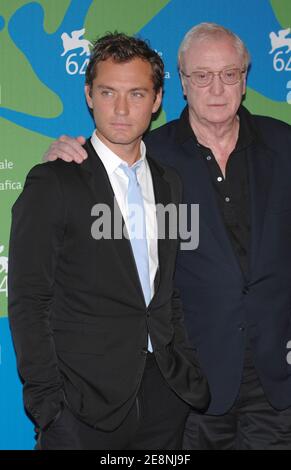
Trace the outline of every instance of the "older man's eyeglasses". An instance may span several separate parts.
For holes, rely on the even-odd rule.
[[[229,69],[222,69],[224,70],[214,72],[214,71],[199,70],[195,71],[188,75],[181,70],[182,75],[190,79],[191,83],[199,87],[206,87],[212,83],[215,75],[218,75],[220,79],[224,84],[229,85],[234,85],[240,81],[242,77],[246,70],[237,68],[231,68]]]

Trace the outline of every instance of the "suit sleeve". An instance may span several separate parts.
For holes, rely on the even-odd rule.
[[[61,185],[50,163],[35,166],[29,173],[22,193],[14,205],[12,211],[12,223],[10,236],[8,290],[9,294],[8,305],[10,326],[16,352],[18,369],[24,384],[24,400],[27,410],[41,428],[45,427],[58,413],[63,403],[62,379],[59,371],[53,336],[50,323],[54,290],[54,277],[58,261],[58,255],[63,242],[65,213],[64,200]]]

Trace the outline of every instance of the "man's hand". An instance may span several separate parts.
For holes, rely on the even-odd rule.
[[[67,162],[71,162],[82,163],[88,156],[86,151],[82,146],[87,140],[82,136],[78,136],[77,138],[73,138],[65,135],[62,135],[55,141],[51,144],[47,151],[44,155],[43,160],[46,161],[53,161],[59,158]]]

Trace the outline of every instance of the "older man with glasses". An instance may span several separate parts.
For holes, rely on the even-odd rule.
[[[202,368],[209,381],[212,400],[206,414],[191,412],[187,422],[184,440],[184,449],[291,449],[291,361],[288,354],[291,340],[291,127],[287,124],[271,118],[251,115],[241,104],[245,93],[249,54],[241,39],[228,29],[212,23],[201,23],[187,33],[179,49],[179,68],[184,94],[188,103],[180,118],[150,133],[145,141],[151,156],[176,168],[183,182],[185,204],[200,204],[200,246],[194,251],[181,251],[177,260],[175,283],[180,290],[185,312],[185,322],[192,345],[197,351]],[[50,146],[47,158],[81,161],[87,156],[80,144],[83,139],[74,140],[64,136]]]

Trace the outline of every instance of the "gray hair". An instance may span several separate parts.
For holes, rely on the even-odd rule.
[[[187,51],[194,41],[198,40],[198,41],[211,38],[216,38],[219,36],[226,36],[230,38],[233,42],[233,44],[237,51],[241,56],[243,60],[244,65],[247,69],[250,63],[250,55],[245,45],[241,39],[234,33],[230,30],[220,25],[213,23],[209,23],[205,22],[197,25],[190,29],[186,34],[183,39],[178,51],[178,58],[179,66],[181,66],[182,57],[186,51]]]

